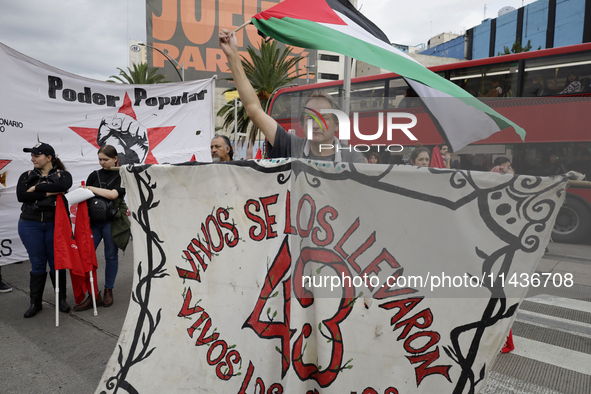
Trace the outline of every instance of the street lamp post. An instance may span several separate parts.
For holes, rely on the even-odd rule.
[[[138,43],[138,45],[143,46],[154,49],[155,50],[162,54],[174,67],[182,81],[184,82],[184,61],[183,63],[179,65],[179,63],[169,55],[161,50],[153,46],[148,45],[143,43]],[[181,67],[181,71],[180,73],[177,67]]]
[[[310,66],[306,65],[305,65],[304,68],[306,68],[306,84],[309,84],[309,70],[310,68],[314,68],[317,66],[313,65]]]
[[[313,65],[310,65],[310,61],[309,54],[306,58],[306,64],[304,67],[306,70],[306,84],[309,84],[309,70],[310,68],[314,68],[317,66]]]

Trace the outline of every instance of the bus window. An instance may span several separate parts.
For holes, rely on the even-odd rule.
[[[341,97],[341,86],[337,85],[338,86],[331,86],[314,89],[309,89],[301,91],[301,96],[292,101],[293,118],[299,118],[302,111],[303,102],[305,102],[307,97],[311,95],[314,91],[318,91],[331,97],[340,107],[343,105]]]
[[[342,85],[335,86],[331,86],[320,89],[317,89],[328,95],[332,97],[332,99],[337,102],[341,108],[343,104],[342,99]],[[302,92],[302,101],[314,91],[312,90],[307,90]],[[301,105],[298,111],[298,118],[299,116],[299,111],[301,111]]]
[[[382,79],[377,81],[375,81],[360,83],[356,83],[351,85],[350,101],[351,105],[351,111],[357,111],[380,110],[384,108],[384,89],[385,83]]]
[[[300,96],[300,92],[292,92],[280,95],[273,103],[270,114],[275,119],[281,119],[293,117],[297,117],[298,112],[297,108],[294,113],[293,110],[294,110],[293,106],[298,105],[298,100]]]
[[[517,86],[518,67],[516,62],[508,62],[458,69],[452,69],[450,72],[450,80],[458,85],[471,94],[476,97],[515,97],[515,93]]]
[[[461,159],[461,168],[467,170],[490,171],[494,165],[493,162],[495,158],[500,156],[507,157],[511,162],[515,173],[519,175],[547,176],[560,175],[572,170],[587,176],[587,180],[591,175],[591,142],[554,142],[548,143],[512,144],[508,145],[474,145],[464,148],[458,153]]]
[[[396,109],[419,108],[423,107],[423,103],[414,90],[401,78],[397,78],[389,80],[388,107],[390,109]]]
[[[340,98],[340,86],[329,86],[323,88],[284,92],[277,96],[271,107],[270,112],[271,116],[276,119],[289,118],[298,118],[301,111],[302,101],[315,90],[320,91],[332,97],[340,105],[342,105]]]
[[[563,174],[569,171],[575,171],[586,175],[588,179],[591,174],[591,143],[587,142],[571,142],[567,143],[547,143],[515,145],[513,165],[516,172],[520,174],[540,176],[549,176]]]
[[[525,60],[524,86],[523,91],[524,97],[544,96],[566,94],[591,93],[591,53],[587,52],[577,53]]]

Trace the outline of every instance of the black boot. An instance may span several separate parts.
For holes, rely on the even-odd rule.
[[[29,318],[35,316],[38,312],[42,310],[42,299],[47,273],[36,273],[30,272],[30,296],[31,304],[29,308],[24,315],[25,318]]]
[[[1,268],[0,266],[0,293],[4,293],[11,292],[13,288],[2,281]]]
[[[59,303],[58,307],[60,312],[66,313],[70,312],[70,307],[66,301],[66,270],[59,270]],[[49,273],[53,286],[55,292],[55,271]]]

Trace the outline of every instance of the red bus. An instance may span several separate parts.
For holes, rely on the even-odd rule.
[[[548,49],[430,67],[432,71],[457,84],[526,130],[527,134],[524,142],[512,129],[505,129],[484,140],[472,144],[452,154],[452,163],[462,169],[489,171],[496,156],[505,156],[510,159],[517,174],[544,176],[560,174],[572,170],[585,174],[591,181],[591,43]],[[419,98],[413,97],[413,92],[401,77],[393,72],[351,79],[350,111],[359,113],[359,130],[377,130],[379,117],[390,111],[409,112],[417,116],[417,124],[411,131],[424,146],[431,147],[443,143],[437,128]],[[591,230],[591,189],[569,187],[564,205],[557,218],[552,238],[556,242],[578,243],[588,240]],[[285,129],[304,137],[298,118],[301,101],[314,89],[339,98],[344,82],[340,80],[281,89],[273,98],[268,111]],[[396,143],[405,147],[401,152],[395,153],[380,151],[382,162],[403,164],[417,142],[401,134]],[[350,144],[367,144],[353,136]],[[375,144],[389,142],[377,140]]]

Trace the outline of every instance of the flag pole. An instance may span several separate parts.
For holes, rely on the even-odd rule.
[[[248,21],[244,23],[240,26],[238,27],[229,34],[231,34],[235,33],[244,28],[248,25],[252,23],[251,20],[248,20]]]
[[[349,115],[350,109],[350,102],[351,80],[351,76],[352,72],[351,67],[351,58],[345,55],[344,60],[344,67],[343,86],[342,109],[347,115]]]
[[[589,181],[575,180],[569,179],[568,182],[568,186],[574,187],[591,188],[591,182]]]
[[[93,306],[93,312],[94,316],[97,316],[98,314],[96,304],[96,296],[94,286],[94,282],[93,273],[92,271],[93,270],[89,271],[90,279],[91,290]]]
[[[56,318],[55,316],[56,327],[59,327],[59,275],[59,271],[54,269],[55,277],[55,291],[56,299],[55,310]]]

